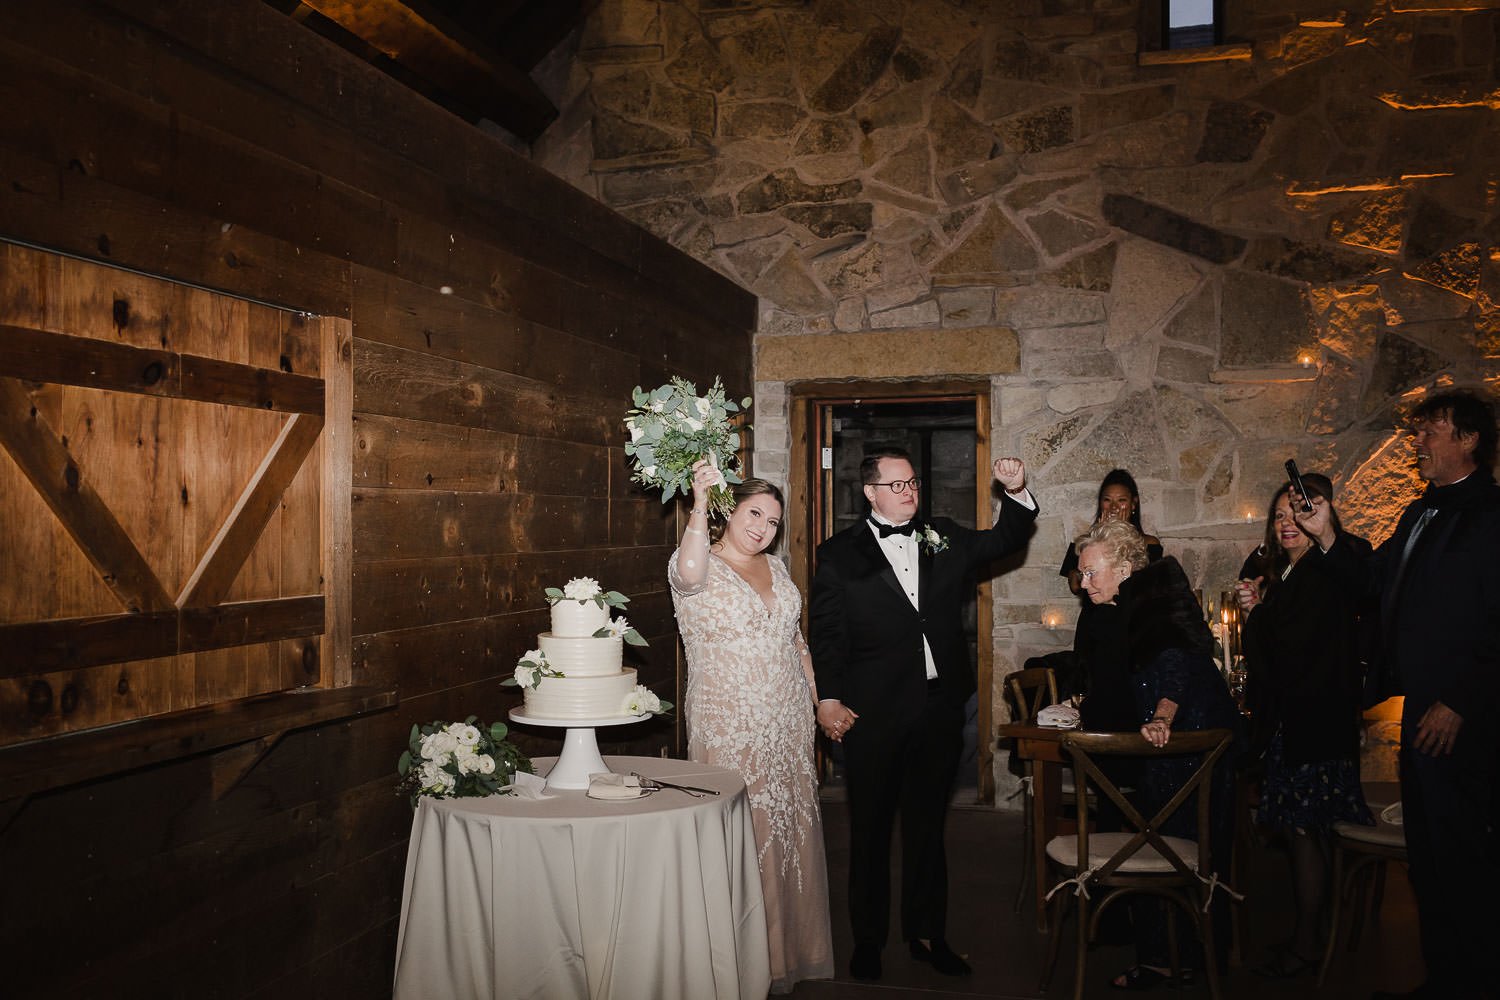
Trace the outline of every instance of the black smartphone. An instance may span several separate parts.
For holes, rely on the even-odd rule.
[[[1297,465],[1294,459],[1288,459],[1285,463],[1285,468],[1291,483],[1302,499],[1302,508],[1305,513],[1313,512],[1314,506],[1304,485]]]

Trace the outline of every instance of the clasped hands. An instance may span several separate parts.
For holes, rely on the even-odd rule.
[[[843,737],[853,726],[859,715],[849,709],[836,699],[828,699],[819,703],[816,710],[816,720],[823,733],[832,741],[841,742]]]

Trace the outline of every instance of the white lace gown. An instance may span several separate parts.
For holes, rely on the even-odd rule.
[[[769,941],[773,993],[789,993],[796,981],[834,976],[825,857],[814,755],[815,721],[811,690],[801,662],[800,595],[782,561],[770,557],[775,601],[769,609],[752,587],[725,563],[710,554],[707,580],[695,589],[684,585],[675,551],[668,567],[675,610],[689,665],[683,701],[690,759],[737,770],[746,782],[757,842]]]

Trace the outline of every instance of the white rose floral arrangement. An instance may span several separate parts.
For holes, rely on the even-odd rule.
[[[408,795],[413,809],[423,796],[442,798],[479,797],[495,794],[511,784],[517,771],[533,773],[531,761],[506,739],[508,728],[502,723],[476,725],[476,717],[470,716],[463,722],[446,723],[439,721],[412,727],[408,747],[398,759],[399,790]]]
[[[704,396],[698,396],[695,384],[676,376],[669,383],[648,392],[637,386],[633,391],[634,408],[628,411],[625,422],[630,435],[624,450],[633,461],[633,479],[646,486],[661,489],[663,504],[677,495],[692,496],[693,464],[705,458],[719,473],[719,482],[712,488],[708,501],[711,510],[727,517],[736,504],[728,486],[742,482],[736,454],[740,446],[740,435],[731,423],[731,416],[752,405],[748,397],[738,402],[728,399],[718,378]]]
[[[671,703],[663,702],[644,685],[636,685],[626,696],[622,701],[621,710],[624,715],[659,714],[671,710]]]
[[[512,687],[516,686],[535,690],[544,677],[565,677],[563,673],[553,668],[543,652],[537,648],[526,652],[518,661],[512,677],[502,681],[502,686]]]

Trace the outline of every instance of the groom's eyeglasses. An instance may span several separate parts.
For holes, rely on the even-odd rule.
[[[920,489],[922,482],[921,477],[913,477],[910,479],[885,483],[879,482],[871,483],[868,485],[879,486],[888,486],[893,494],[902,494],[909,488],[914,492]]]

